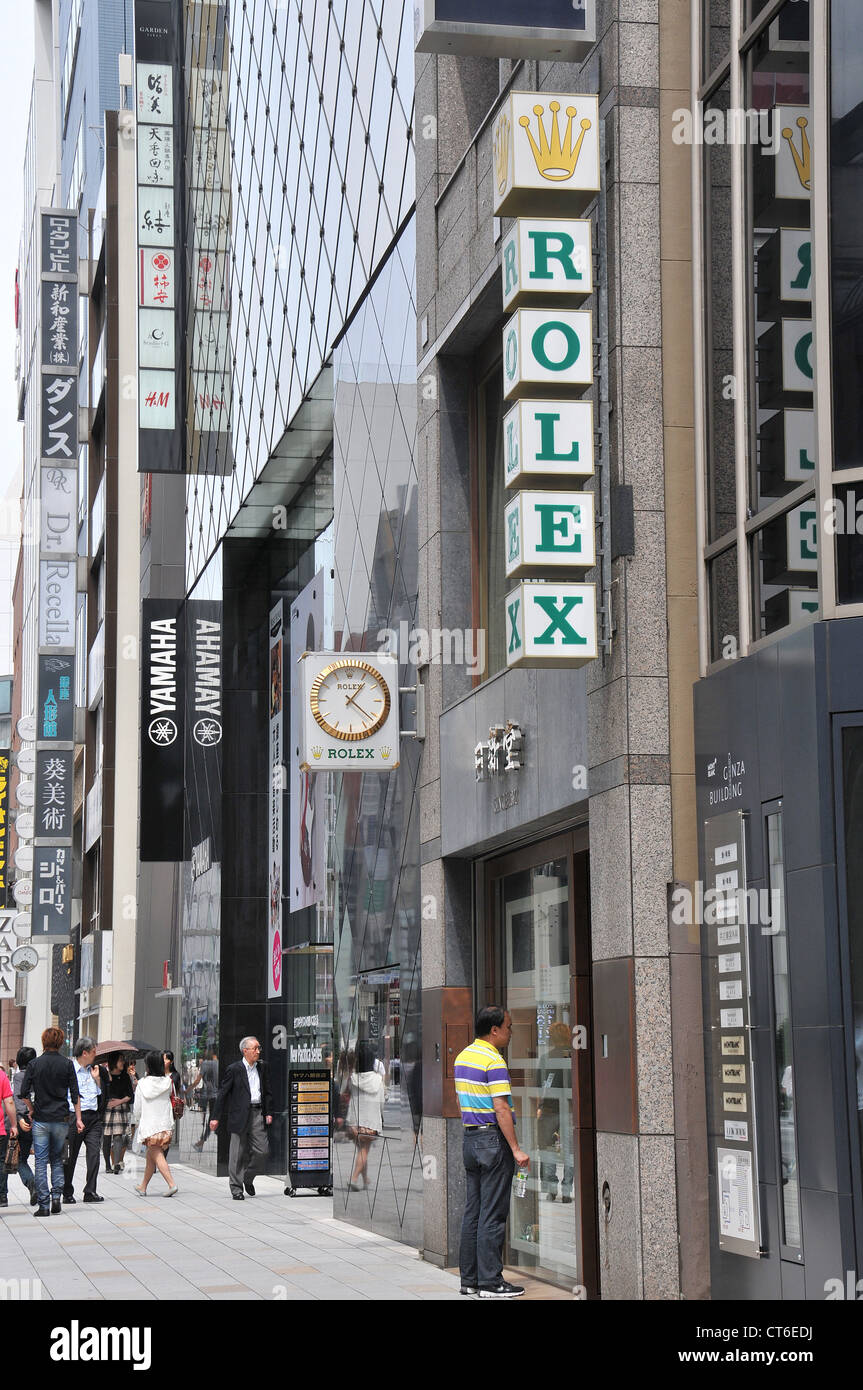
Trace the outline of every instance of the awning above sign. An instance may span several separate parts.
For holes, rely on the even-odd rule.
[[[418,51],[494,57],[524,57],[575,61],[584,57],[596,40],[596,0],[417,0],[415,7],[416,44]]]

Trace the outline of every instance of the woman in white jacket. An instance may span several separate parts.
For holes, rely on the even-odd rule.
[[[136,1138],[146,1147],[146,1164],[142,1183],[134,1189],[142,1197],[146,1196],[149,1182],[157,1168],[168,1185],[167,1197],[172,1197],[178,1190],[171,1173],[165,1153],[173,1137],[174,1121],[171,1100],[173,1079],[165,1073],[164,1053],[154,1050],[146,1056],[147,1075],[139,1082],[135,1092],[133,1119],[136,1126]]]
[[[347,1127],[356,1138],[356,1156],[350,1187],[357,1192],[369,1186],[367,1164],[371,1144],[383,1128],[382,1111],[385,1095],[385,1084],[383,1075],[375,1069],[375,1054],[373,1044],[367,1040],[360,1040],[356,1050],[356,1070],[350,1075],[350,1097],[347,1116]]]

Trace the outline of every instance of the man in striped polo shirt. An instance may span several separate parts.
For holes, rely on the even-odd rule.
[[[505,1281],[502,1274],[502,1253],[514,1169],[529,1164],[528,1155],[519,1147],[515,1133],[510,1077],[499,1049],[508,1045],[512,1032],[511,1014],[497,1005],[482,1007],[476,1017],[476,1039],[456,1057],[454,1068],[455,1084],[464,1130],[463,1155],[466,1174],[466,1195],[460,1247],[461,1292],[485,1298],[513,1298],[524,1294],[524,1288]]]

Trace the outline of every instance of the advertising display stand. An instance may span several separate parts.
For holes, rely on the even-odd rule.
[[[332,1196],[331,1139],[332,1125],[330,1072],[326,1068],[313,1069],[291,1070],[289,1074],[288,1143],[288,1182],[284,1194],[294,1198],[298,1194]]]

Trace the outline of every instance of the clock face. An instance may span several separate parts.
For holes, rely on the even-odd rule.
[[[19,971],[28,972],[34,968],[38,963],[38,954],[32,946],[22,946],[12,953],[11,962],[14,968]]]
[[[371,663],[346,657],[334,661],[324,668],[313,681],[310,694],[310,703],[313,716],[326,733],[341,740],[352,742],[371,737],[382,727],[390,711],[390,692],[382,674]]]

